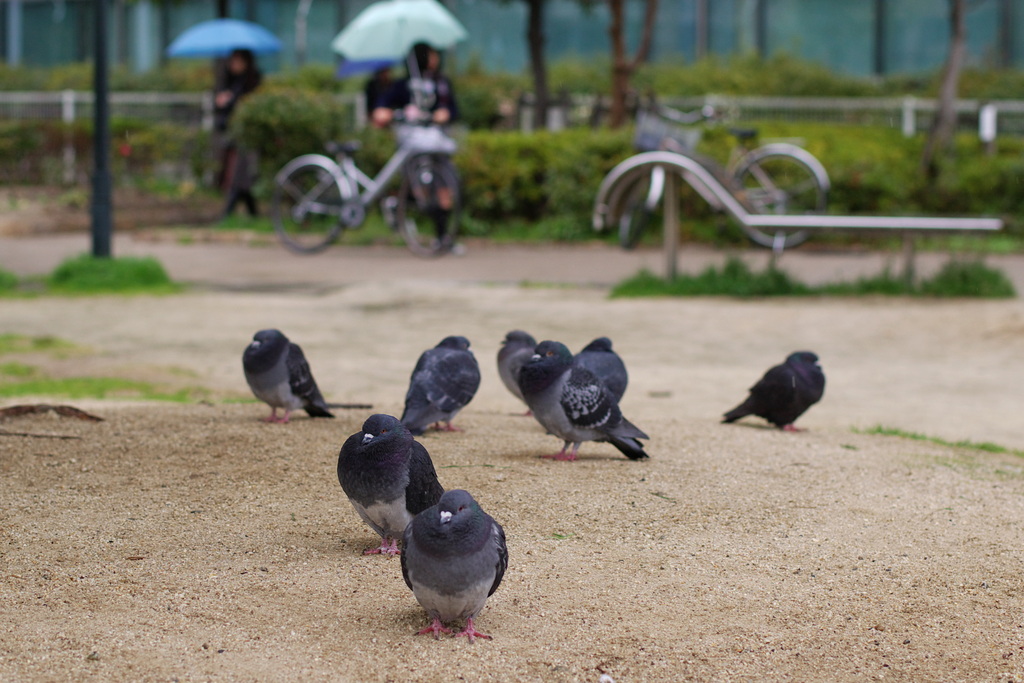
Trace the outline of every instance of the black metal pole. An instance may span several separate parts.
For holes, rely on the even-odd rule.
[[[108,0],[95,0],[94,106],[94,165],[92,207],[92,253],[94,257],[109,257],[111,253],[112,218],[111,213],[111,179],[109,159],[110,155],[109,103],[107,39]]]

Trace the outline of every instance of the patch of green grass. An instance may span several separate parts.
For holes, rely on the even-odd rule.
[[[15,353],[46,352],[61,356],[80,348],[69,342],[50,336],[30,337],[22,335],[7,333],[9,334],[0,334],[0,355]]]
[[[990,442],[976,442],[968,440],[952,441],[895,428],[879,425],[866,429],[853,428],[854,433],[873,435],[893,436],[951,447],[967,449],[1000,454],[1012,454],[1017,456],[1024,457],[1024,450],[1012,449]]]
[[[84,294],[105,293],[138,294],[142,293],[157,294],[173,293],[181,290],[181,286],[172,282],[161,264],[155,258],[141,257],[97,258],[86,254],[63,261],[47,279],[47,286],[51,292],[63,294]]]
[[[988,267],[980,261],[974,260],[969,261],[951,260],[933,277],[921,283],[920,293],[927,296],[946,297],[1014,298],[1015,292],[1012,283],[1002,271]]]
[[[614,287],[611,293],[612,297],[666,296],[698,296],[707,295],[751,297],[762,296],[802,296],[814,293],[811,288],[795,280],[783,271],[771,266],[760,272],[753,272],[748,265],[738,258],[732,257],[721,267],[709,266],[696,276],[680,275],[673,281],[669,282],[646,270]]]
[[[38,371],[36,367],[16,362],[9,362],[7,363],[0,363],[0,375],[11,377],[22,378],[29,377],[35,375]]]
[[[2,269],[0,269],[0,292],[7,292],[16,290],[19,283],[17,276],[10,272]]]
[[[914,285],[887,270],[876,276],[843,283],[830,283],[813,287],[796,280],[772,264],[759,272],[754,271],[737,257],[730,257],[721,268],[710,266],[696,276],[681,275],[671,282],[657,276],[646,270],[616,285],[611,292],[612,297],[689,296],[724,296],[747,297],[826,295],[837,296],[860,296],[867,295],[1000,298],[1011,298],[1016,295],[1011,282],[1003,272],[989,267],[979,261],[951,260],[935,275]]]
[[[74,377],[70,378],[43,378],[0,384],[0,398],[9,398],[27,396],[51,396],[74,399],[91,398],[124,398],[178,402],[191,402],[206,391],[196,388],[187,388],[169,392],[160,389],[152,383],[111,377]]]

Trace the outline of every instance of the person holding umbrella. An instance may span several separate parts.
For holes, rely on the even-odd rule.
[[[216,79],[214,102],[214,123],[221,166],[218,175],[218,185],[226,192],[227,200],[223,213],[225,217],[231,215],[239,200],[244,202],[251,216],[257,216],[256,200],[252,193],[252,185],[256,170],[256,160],[253,152],[238,145],[228,133],[230,118],[239,100],[258,88],[262,79],[262,75],[256,64],[254,53],[247,49],[235,49],[228,57],[223,70]]]
[[[405,78],[395,81],[378,99],[372,115],[374,125],[383,128],[392,123],[394,110],[404,110],[406,120],[417,121],[429,113],[431,122],[438,125],[446,125],[457,119],[458,112],[452,82],[441,72],[441,54],[429,44],[420,42],[413,46],[412,53],[408,61],[409,73]]]

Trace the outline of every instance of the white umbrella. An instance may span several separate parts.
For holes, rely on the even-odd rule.
[[[465,28],[452,13],[435,0],[381,0],[363,9],[335,38],[331,44],[332,49],[350,60],[401,59],[416,43],[426,43],[439,50],[445,49],[468,36]]]

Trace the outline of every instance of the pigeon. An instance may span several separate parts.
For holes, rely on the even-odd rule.
[[[624,363],[612,348],[612,341],[606,337],[599,337],[592,341],[575,356],[574,362],[589,370],[602,380],[615,402],[620,402],[628,384],[628,374]]]
[[[796,419],[823,397],[825,379],[816,354],[808,351],[800,351],[790,354],[784,363],[771,368],[750,390],[750,395],[738,406],[725,414],[723,422],[730,423],[748,415],[758,415],[785,431],[799,431],[793,425]]]
[[[474,397],[481,380],[478,363],[469,348],[470,342],[463,336],[449,336],[420,356],[411,376],[401,420],[414,436],[422,434],[429,425],[434,424],[440,429],[440,423],[445,422],[444,431],[460,431],[451,425],[452,418]]]
[[[507,333],[497,356],[497,363],[499,375],[503,383],[512,394],[525,403],[525,400],[518,384],[518,376],[520,368],[529,360],[537,343],[531,335],[521,330],[514,330]]]
[[[433,633],[436,640],[441,632],[452,633],[442,623],[466,618],[466,627],[455,637],[466,636],[472,643],[476,637],[491,639],[490,635],[477,632],[473,621],[500,584],[509,561],[504,530],[485,512],[468,492],[457,489],[446,492],[437,504],[418,514],[405,530],[401,560],[403,579],[432,620],[432,624],[416,634]]]
[[[575,460],[579,446],[584,441],[608,441],[630,459],[639,460],[648,457],[638,439],[649,439],[645,433],[624,418],[616,402],[601,380],[589,370],[573,362],[573,356],[565,345],[554,341],[543,341],[535,349],[535,353],[520,371],[519,383],[528,404],[538,422],[551,433],[563,439],[565,443],[561,451],[548,457],[558,460]],[[572,443],[571,453],[567,451]]]
[[[362,426],[362,430],[350,436],[343,445],[339,454],[337,469],[338,478],[343,490],[359,515],[382,539],[380,547],[365,550],[363,554],[401,554],[397,542],[406,527],[416,514],[438,503],[444,492],[428,453],[422,445],[414,440],[408,429],[395,416],[376,414],[369,417]]]
[[[304,409],[311,417],[334,417],[317,386],[301,348],[290,341],[283,333],[276,329],[265,329],[257,332],[243,354],[243,367],[246,380],[255,396],[269,405],[272,412],[264,421],[287,423],[291,412],[300,408]],[[283,417],[277,418],[277,408],[284,409]]]

